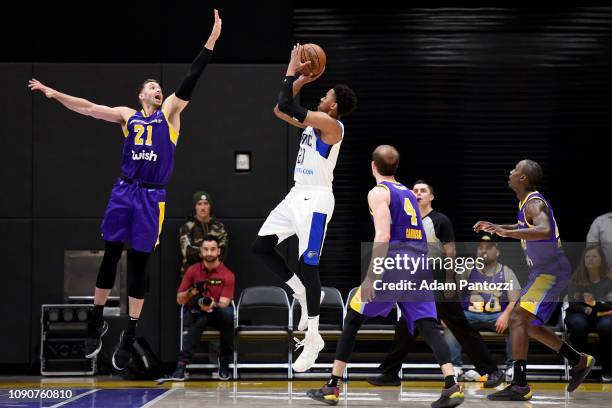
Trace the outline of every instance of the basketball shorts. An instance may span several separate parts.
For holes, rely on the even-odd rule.
[[[520,303],[520,307],[528,311],[536,317],[531,323],[535,326],[539,326],[547,323],[559,304],[562,294],[569,282],[571,275],[571,268],[570,261],[563,255],[558,257],[555,261],[543,266],[532,266],[528,281],[521,291]]]
[[[397,302],[385,301],[381,301],[361,302],[361,288],[358,288],[354,295],[349,301],[350,308],[359,313],[369,317],[374,317],[379,316],[386,317],[394,307],[398,306],[405,321],[410,334],[415,332],[415,322],[421,319],[428,318],[438,319],[436,305],[435,301],[401,301]]]
[[[279,244],[292,235],[296,235],[299,241],[298,252],[298,258],[303,256],[305,264],[318,266],[320,258],[327,227],[333,213],[335,202],[332,189],[327,187],[311,186],[299,186],[295,185],[287,195],[271,212],[258,232],[258,236],[277,235]]]
[[[110,199],[105,212],[101,227],[103,237],[105,241],[130,242],[133,249],[143,252],[152,252],[158,242],[163,222],[165,209],[166,193],[165,189],[152,189],[144,188],[134,183],[128,183],[120,179],[113,187]]]

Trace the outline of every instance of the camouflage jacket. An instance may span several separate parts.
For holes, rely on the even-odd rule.
[[[220,242],[221,256],[221,261],[227,258],[228,242],[228,235],[223,223],[213,218],[206,224],[202,223],[194,217],[189,217],[185,223],[180,227],[180,242],[182,257],[181,277],[189,266],[202,261],[200,254],[200,246],[205,235],[210,234],[217,236]]]

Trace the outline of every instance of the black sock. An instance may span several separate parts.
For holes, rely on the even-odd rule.
[[[127,328],[125,332],[126,335],[134,337],[139,319],[137,318],[130,317]]]
[[[567,359],[570,364],[570,365],[574,366],[579,363],[580,359],[580,354],[566,342],[563,342],[562,346],[561,347],[558,352],[560,354]]]
[[[448,375],[447,377],[446,375],[444,379],[445,383],[444,388],[446,389],[450,388],[456,384],[456,380],[454,375]]]
[[[329,387],[337,387],[338,380],[342,378],[338,376],[336,376],[332,374],[327,384],[325,384]]]
[[[101,327],[103,319],[103,313],[104,305],[94,305],[93,311],[89,322],[88,329],[90,333],[94,333]]]
[[[514,362],[513,377],[512,384],[523,386],[527,386],[526,371],[526,367],[527,363],[526,360],[515,360]]]

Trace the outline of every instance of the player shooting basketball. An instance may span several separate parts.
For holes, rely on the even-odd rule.
[[[300,302],[302,313],[298,330],[308,329],[305,340],[297,345],[305,345],[300,357],[292,365],[296,372],[306,371],[314,364],[319,352],[324,346],[324,342],[318,331],[319,314],[321,298],[321,286],[318,267],[326,229],[334,210],[334,197],[332,189],[333,173],[344,134],[344,126],[339,119],[351,113],[358,101],[354,93],[347,85],[336,85],[322,97],[316,111],[311,111],[299,105],[294,99],[304,85],[318,78],[323,72],[316,72],[296,78],[296,73],[309,70],[313,61],[301,61],[302,48],[299,44],[294,47],[274,112],[281,119],[292,125],[303,129],[294,175],[295,185],[281,203],[271,212],[261,228],[253,245],[253,250],[272,271],[280,277],[293,290],[295,298]],[[297,235],[299,242],[299,256],[304,283],[288,267],[281,255],[275,250],[275,246],[292,235]]]

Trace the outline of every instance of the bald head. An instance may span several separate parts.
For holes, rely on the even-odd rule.
[[[519,167],[522,174],[526,176],[530,187],[535,190],[540,186],[543,178],[543,171],[540,165],[536,162],[532,160],[527,159],[520,161],[517,167]]]
[[[398,151],[392,146],[388,145],[379,145],[374,151],[372,155],[372,160],[374,161],[377,171],[383,176],[392,176],[396,173],[399,163],[400,156]]]

